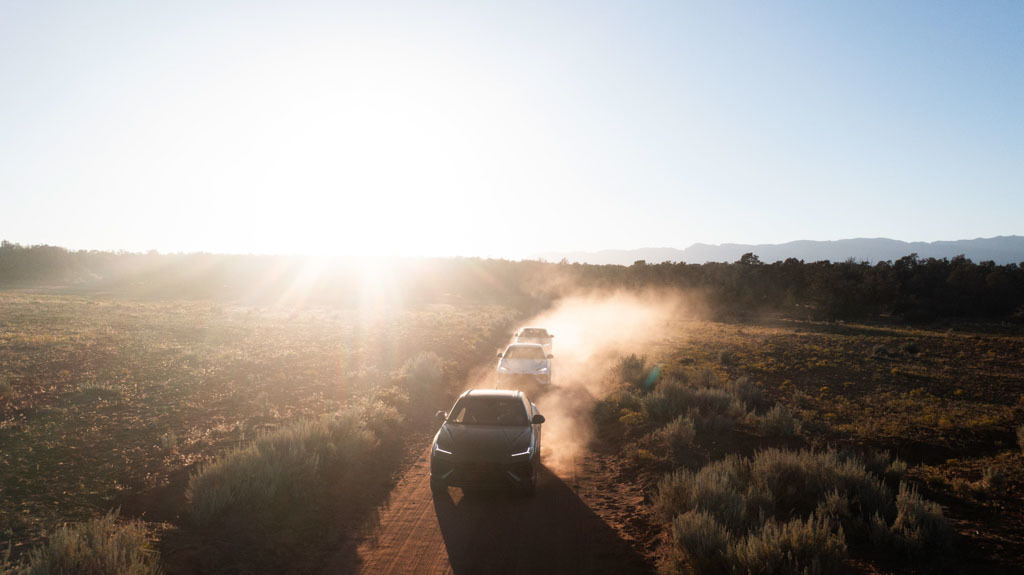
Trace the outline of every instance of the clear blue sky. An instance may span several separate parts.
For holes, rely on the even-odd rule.
[[[871,237],[929,241],[1024,233],[1024,2],[507,2],[398,3],[376,2],[48,2],[0,0],[0,238],[25,244],[47,243],[75,248],[221,252],[521,256],[552,250],[589,250],[731,242],[755,243]]]

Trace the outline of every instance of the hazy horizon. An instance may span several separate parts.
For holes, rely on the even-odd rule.
[[[758,244],[882,237],[914,243],[1024,234],[1017,214],[1024,212],[1024,46],[1019,40],[1024,4],[1007,2],[813,4],[579,3],[492,5],[441,3],[230,5],[189,2],[166,6],[117,2],[83,3],[0,4],[0,236],[12,242],[99,250],[330,255],[474,256],[519,259],[541,253],[729,243]]]

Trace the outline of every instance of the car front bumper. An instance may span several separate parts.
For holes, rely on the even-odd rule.
[[[450,486],[459,487],[503,487],[526,488],[534,484],[536,478],[537,466],[534,459],[505,463],[464,461],[460,461],[456,459],[442,458],[435,455],[431,457],[430,475],[431,479]]]
[[[551,384],[551,380],[550,373],[538,374],[506,373],[498,372],[498,378],[499,388],[510,389],[517,389],[521,386],[542,385],[546,386]]]

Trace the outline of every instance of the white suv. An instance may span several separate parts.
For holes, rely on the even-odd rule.
[[[529,327],[523,327],[513,335],[513,343],[532,343],[541,344],[545,349],[546,353],[550,354],[552,351],[552,340],[554,336],[548,333],[545,328]]]
[[[498,354],[499,360],[497,370],[498,388],[513,389],[520,385],[529,385],[538,384],[546,386],[551,384],[551,360],[554,356],[546,352],[543,345],[536,343],[513,343],[506,348],[504,352]]]

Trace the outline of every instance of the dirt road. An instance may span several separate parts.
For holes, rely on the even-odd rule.
[[[465,495],[460,489],[450,488],[445,495],[432,495],[428,480],[429,454],[425,451],[397,485],[375,531],[357,550],[356,571],[367,574],[396,573],[437,574],[533,574],[648,573],[653,568],[626,540],[579,497],[577,490],[548,470],[543,470],[535,497],[502,492],[472,492]],[[630,510],[614,505],[620,514],[628,515]],[[597,498],[606,500],[609,496],[595,494]],[[641,501],[635,497],[630,503],[638,505]],[[335,572],[342,572],[342,566],[335,566]]]

